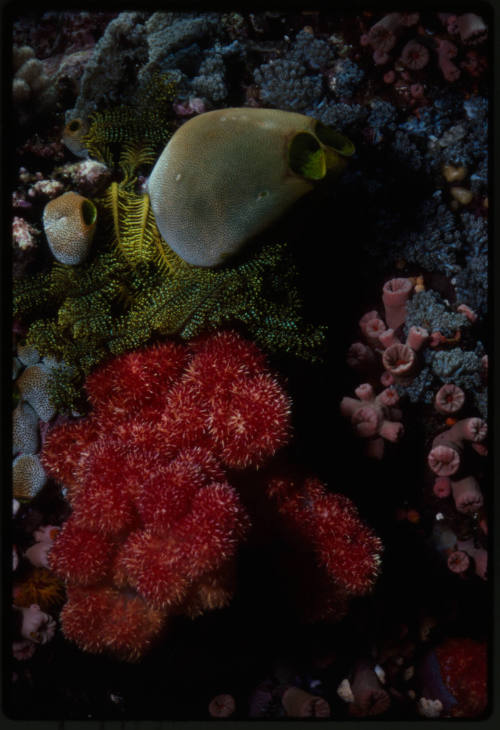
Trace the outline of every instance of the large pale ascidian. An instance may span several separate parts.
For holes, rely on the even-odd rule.
[[[169,246],[190,265],[213,267],[224,263],[250,240],[276,220],[296,201],[314,188],[314,184],[327,176],[334,177],[343,171],[355,148],[347,138],[313,118],[300,114],[273,109],[229,108],[204,113],[187,121],[175,132],[155,164],[148,182],[148,193],[158,229]]]

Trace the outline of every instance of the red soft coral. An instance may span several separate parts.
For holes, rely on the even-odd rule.
[[[119,553],[117,563],[118,570],[122,570],[131,586],[152,605],[158,608],[174,608],[180,604],[189,587],[189,581],[185,571],[186,546],[181,545],[174,535],[163,536],[155,535],[150,531],[141,529],[131,533]]]
[[[158,424],[158,432],[168,448],[174,451],[180,449],[197,445],[203,445],[208,442],[208,416],[207,405],[191,382],[183,379],[171,390],[166,400],[165,406]]]
[[[96,410],[106,410],[114,414],[117,419],[130,417],[130,413],[153,401],[157,401],[166,393],[185,367],[187,359],[186,348],[173,342],[165,342],[147,348],[123,354],[113,359],[86,378],[86,388],[90,402]]]
[[[186,370],[186,378],[201,392],[208,398],[215,393],[219,393],[231,385],[234,380],[243,377],[251,377],[267,369],[265,356],[254,343],[245,340],[232,331],[222,331],[213,335],[200,337],[191,343],[194,355]]]
[[[213,483],[204,487],[196,494],[191,512],[179,525],[177,534],[190,558],[187,569],[190,579],[194,581],[211,570],[217,570],[233,557],[239,544],[248,530],[249,520],[235,490],[227,483]]]
[[[268,374],[260,374],[250,378],[241,378],[233,382],[227,394],[214,402],[210,412],[210,431],[215,447],[220,454],[223,462],[233,468],[243,468],[250,465],[258,465],[275,452],[277,447],[285,444],[288,439],[289,431],[290,403],[279,384]]]
[[[371,590],[378,575],[382,548],[381,540],[361,520],[354,504],[345,496],[328,492],[322,483],[316,478],[296,479],[288,475],[270,478],[267,489],[269,495],[276,503],[281,522],[290,536],[296,540],[299,551],[308,551],[314,555],[314,563],[323,573],[326,583],[331,585],[333,604],[337,598],[366,594]]]
[[[68,583],[69,601],[63,612],[63,632],[86,651],[107,651],[118,658],[136,658],[148,648],[171,614],[197,615],[209,609],[227,605],[233,589],[236,550],[249,531],[249,516],[228,478],[228,470],[260,466],[287,441],[290,431],[290,400],[276,378],[267,370],[265,357],[256,346],[231,331],[201,337],[187,347],[169,342],[111,359],[88,377],[86,385],[93,410],[89,417],[55,428],[47,439],[44,456],[53,476],[69,486],[73,513],[57,537],[50,554],[51,568]],[[269,487],[268,494],[289,531],[315,563],[313,580],[324,584],[314,605],[316,616],[340,617],[345,611],[350,596],[368,592],[377,574],[380,542],[362,522],[349,499],[329,493],[318,480],[296,481],[285,478]],[[303,576],[307,583],[310,563],[305,562]]]
[[[224,471],[211,452],[201,447],[193,447],[181,451],[178,456],[159,472],[152,473],[145,483],[137,499],[137,507],[144,525],[154,533],[160,534],[170,529],[182,518],[186,515],[191,507],[194,495],[209,480],[224,478]]]
[[[488,700],[488,671],[487,648],[485,643],[466,638],[452,638],[446,640],[434,650],[439,663],[441,676],[446,687],[457,701],[450,712],[453,717],[470,718],[479,717],[485,713]]]
[[[131,585],[153,605],[161,608],[177,606],[184,598],[191,585],[205,574],[216,571],[234,556],[238,544],[244,536],[247,525],[246,514],[235,492],[229,485],[213,483],[202,488],[194,496],[190,512],[174,528],[162,534],[155,533],[151,530],[139,530],[130,536],[121,550],[118,560],[118,569],[123,569]]]
[[[140,597],[108,587],[102,587],[85,590],[73,587],[68,590],[68,600],[61,613],[61,624],[65,635],[87,651],[95,653],[110,651],[119,658],[129,661],[139,659],[149,647],[163,625],[165,618],[163,613],[151,607]]]
[[[99,582],[107,577],[111,567],[115,545],[104,535],[79,526],[73,514],[66,522],[56,538],[49,554],[49,561],[51,569],[60,577],[80,585],[88,585]]]
[[[73,422],[69,422],[52,429],[46,437],[41,456],[42,463],[48,475],[58,481],[63,483],[70,489],[79,487],[75,472],[88,447],[97,438],[98,426],[95,420],[90,417]]]
[[[137,520],[136,511],[133,503],[127,492],[118,486],[115,480],[108,481],[102,472],[95,472],[91,477],[86,485],[85,489],[79,491],[73,500],[73,504],[75,524],[92,529],[106,535],[114,535],[131,528]]]

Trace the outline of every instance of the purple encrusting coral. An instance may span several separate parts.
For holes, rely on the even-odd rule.
[[[12,139],[12,260],[14,281],[53,270],[45,294],[52,296],[59,277],[85,277],[85,265],[52,267],[53,259],[41,219],[47,203],[70,191],[96,202],[112,195],[120,175],[82,150],[79,160],[62,141],[64,125],[123,104],[136,109],[146,88],[164,73],[176,86],[166,108],[172,130],[203,112],[232,107],[271,108],[308,115],[351,139],[356,149],[342,178],[333,185],[327,179],[262,237],[287,242],[303,275],[300,296],[308,310],[329,322],[330,350],[326,363],[308,364],[267,353],[292,400],[292,436],[289,448],[259,471],[261,481],[276,485],[284,507],[325,516],[334,496],[352,533],[356,523],[351,501],[384,544],[375,559],[381,572],[370,597],[350,606],[345,589],[324,590],[324,606],[306,602],[343,565],[326,548],[316,575],[289,559],[290,543],[299,554],[302,546],[291,519],[281,521],[279,538],[255,476],[229,475],[253,524],[231,581],[232,605],[193,619],[174,615],[163,640],[135,667],[72,649],[59,630],[48,647],[29,640],[25,658],[17,650],[5,699],[9,715],[18,719],[167,719],[328,717],[337,720],[372,717],[390,720],[484,716],[488,692],[485,652],[491,641],[486,618],[492,612],[488,578],[492,490],[488,451],[489,257],[489,146],[491,19],[486,12],[301,10],[183,11],[16,11],[12,9]],[[68,420],[49,399],[49,377],[65,383],[72,373],[66,364],[25,345],[28,324],[20,318],[13,322],[14,598],[37,596],[41,605],[62,591],[46,564],[47,541],[41,535],[68,520],[67,491],[45,473],[38,455],[50,433]],[[111,228],[120,234],[121,198],[115,221],[97,221],[96,246],[111,251]],[[102,613],[117,641],[127,598]],[[228,416],[222,407],[217,416],[225,428],[241,429],[241,412]],[[304,623],[303,615],[325,616],[330,611],[344,618],[338,623]],[[116,291],[117,310],[134,297],[133,285]],[[147,165],[138,174],[136,190],[147,194]],[[140,381],[156,408],[154,382]],[[319,478],[302,490],[303,474],[313,471]],[[30,304],[48,317],[43,296]],[[113,124],[103,132],[103,144],[112,142]],[[345,561],[357,553],[346,541]],[[344,543],[329,524],[331,540]],[[139,141],[126,154],[141,154]],[[215,588],[208,575],[207,596]]]

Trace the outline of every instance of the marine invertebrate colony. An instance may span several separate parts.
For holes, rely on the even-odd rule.
[[[47,481],[47,477],[37,454],[19,454],[14,460],[12,468],[12,485],[14,497],[18,499],[27,499],[31,498],[40,491]]]
[[[376,458],[381,458],[384,452],[384,440],[391,442],[396,442],[403,436],[404,428],[400,420],[402,416],[401,410],[395,407],[399,400],[399,395],[393,386],[386,388],[376,395],[372,386],[368,383],[363,383],[356,388],[355,393],[358,398],[344,397],[341,402],[340,407],[341,414],[350,419],[356,433],[360,437],[368,439],[366,449],[366,453]]]
[[[493,685],[485,670],[491,595],[488,574],[490,484],[486,442],[487,400],[488,103],[491,92],[487,38],[492,14],[376,11],[211,12],[51,13],[18,7],[13,25],[14,78],[12,194],[15,316],[13,331],[14,410],[13,603],[24,608],[37,604],[57,621],[59,636],[27,663],[17,647],[4,705],[9,716],[29,720],[43,717],[189,719],[327,715],[334,717],[483,717]],[[232,239],[219,263],[198,267],[173,248],[176,232],[162,235],[147,178],[161,151],[239,104],[242,115],[317,120],[352,138],[357,153],[337,184],[329,184],[327,147],[321,124],[268,151],[280,163],[262,171],[271,178],[283,168],[309,190],[288,219],[262,215],[273,227]],[[94,235],[79,261],[58,261],[42,228],[43,209],[68,190],[88,198],[98,213]],[[250,191],[259,211],[273,199],[252,187],[251,164],[266,156],[256,143],[241,165],[237,139],[230,139],[199,186],[214,192],[212,171],[224,167],[227,195]],[[292,437],[288,448],[272,453],[289,438],[287,402],[283,382],[294,404]],[[280,380],[269,375],[262,353],[242,336],[271,354]],[[432,654],[429,686],[419,675],[420,658]],[[194,164],[211,155],[207,136],[199,151],[185,156]],[[333,245],[343,272],[322,263]],[[332,343],[321,323],[332,313]],[[66,521],[51,545],[43,536]],[[179,168],[168,188],[189,179]],[[349,349],[350,372],[337,355]],[[240,336],[218,333],[221,326],[235,328]],[[250,707],[257,681],[262,691]],[[170,222],[183,207],[174,203]],[[135,667],[119,662],[143,658]],[[27,640],[24,657],[36,646]]]
[[[68,583],[68,600],[60,616],[64,634],[92,653],[106,651],[133,660],[144,653],[172,613],[195,615],[227,603],[231,594],[232,566],[238,545],[248,530],[248,518],[235,490],[226,480],[226,468],[240,469],[260,464],[286,442],[289,426],[289,404],[287,396],[265,366],[264,356],[255,345],[228,331],[195,340],[189,348],[169,341],[112,359],[87,378],[86,387],[93,410],[88,417],[54,428],[46,438],[42,458],[48,473],[66,486],[73,513],[56,538],[49,556],[51,569]]]
[[[461,419],[445,431],[439,434],[434,438],[431,449],[428,455],[428,463],[433,472],[439,476],[450,476],[457,473],[461,465],[464,443],[468,441],[474,446],[480,444],[487,436],[487,424],[483,419],[477,418]]]
[[[325,343],[326,327],[307,324],[303,319],[301,301],[296,284],[297,270],[286,246],[280,243],[265,243],[232,265],[210,270],[187,264],[163,240],[155,224],[152,205],[156,215],[170,203],[161,199],[162,186],[158,181],[161,157],[150,180],[153,199],[137,189],[137,175],[154,161],[154,151],[167,134],[156,107],[137,116],[128,106],[93,115],[87,128],[77,120],[74,135],[97,160],[119,168],[121,179],[112,181],[104,195],[94,201],[104,226],[97,234],[91,255],[74,268],[54,264],[51,271],[16,281],[14,301],[15,314],[30,322],[27,340],[43,355],[48,355],[74,368],[52,379],[52,402],[60,409],[84,407],[78,394],[83,378],[109,353],[118,354],[142,345],[152,336],[176,334],[186,339],[224,324],[240,322],[250,335],[271,351],[283,350],[311,360],[320,356]],[[327,169],[343,168],[343,157],[352,153],[352,145],[345,138],[311,119],[297,115],[304,126],[314,128],[322,145],[310,134],[300,133],[296,138],[308,137],[305,147],[301,141],[290,153],[290,163],[306,176],[323,176]],[[163,107],[171,92],[168,81],[153,78],[143,95],[145,105],[155,88],[159,88],[157,106]],[[203,215],[196,207],[178,221],[177,231],[185,230],[187,219],[195,225],[212,214],[204,201]],[[47,211],[67,199],[67,195],[50,202]],[[67,265],[76,261],[65,254],[61,260]],[[310,187],[305,176],[300,185],[305,192]],[[90,216],[92,203],[81,203]],[[184,210],[176,197],[175,209]],[[146,128],[145,142],[138,141]],[[313,141],[315,149],[308,149],[309,140]],[[265,159],[265,169],[274,167]],[[84,238],[89,229],[83,225]]]
[[[251,257],[234,266],[215,270],[184,266],[178,269],[175,277],[166,276],[154,265],[132,269],[115,252],[105,250],[80,267],[54,266],[51,272],[17,281],[14,306],[30,322],[27,339],[41,354],[50,356],[69,365],[73,370],[57,372],[57,378],[51,378],[51,401],[58,410],[86,407],[81,395],[81,384],[85,376],[107,356],[139,347],[158,335],[177,335],[187,339],[223,325],[240,324],[258,343],[272,352],[285,352],[309,360],[320,359],[325,348],[326,326],[305,322],[297,284],[298,271],[286,244],[266,244]],[[48,312],[45,317],[39,318],[42,311]]]

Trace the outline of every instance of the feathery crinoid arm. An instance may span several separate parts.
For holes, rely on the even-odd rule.
[[[243,325],[257,341],[271,351],[281,351],[313,361],[322,356],[326,340],[326,326],[316,327],[305,322],[301,313],[302,306],[296,284],[297,273],[285,244],[267,244],[249,259],[235,266],[215,269],[186,266],[157,280],[155,273],[137,284],[132,303],[117,325],[110,343],[110,350],[115,353],[140,345],[154,334],[175,335],[189,339],[203,332],[215,329],[223,325]]]
[[[142,264],[147,264],[151,262],[165,275],[173,274],[180,268],[186,268],[187,264],[165,244],[157,228],[151,208],[148,193],[138,193],[126,189],[120,184],[113,182],[107,190],[104,196],[97,201],[103,220],[103,225],[107,227],[115,250],[124,263],[133,269]]]
[[[70,285],[70,278],[67,274],[67,269],[72,268],[56,262],[50,271],[20,278],[13,280],[13,311],[14,317],[18,317],[25,321],[29,321],[34,317],[46,316],[64,300],[65,294]]]
[[[78,369],[82,369],[81,363],[87,361],[86,348],[91,352],[101,340],[104,345],[109,338],[114,316],[114,302],[122,293],[126,268],[113,252],[104,252],[99,254],[91,261],[76,267],[66,266],[55,263],[50,271],[42,280],[38,279],[38,296],[46,295],[51,305],[39,310],[18,310],[26,322],[30,322],[27,335],[27,342],[35,347],[42,357],[47,356],[64,361]],[[79,348],[75,351],[74,344],[78,340]]]
[[[19,317],[23,319],[38,312],[47,307],[50,290],[50,274],[45,273],[41,273],[36,275],[15,279],[13,283],[13,313],[14,317]]]
[[[123,105],[92,114],[89,120],[89,128],[81,140],[91,157],[105,164],[111,169],[123,165],[124,186],[133,185],[139,167],[153,163],[155,153],[164,145],[174,130],[168,121],[172,116],[171,104],[176,94],[176,85],[167,75],[155,72],[142,90],[133,106]]]
[[[119,165],[123,173],[124,177],[119,186],[126,189],[132,189],[137,182],[137,172],[140,167],[151,167],[155,161],[157,156],[157,151],[155,147],[138,140],[131,140],[133,141],[123,143],[121,150],[119,161]]]
[[[56,396],[58,405],[75,403],[75,394],[87,373],[105,357],[138,348],[155,337],[174,335],[187,339],[222,326],[242,326],[258,343],[271,352],[282,352],[311,361],[319,359],[324,355],[327,327],[311,325],[304,320],[297,284],[298,273],[286,244],[266,244],[236,265],[212,269],[191,266],[183,262],[174,269],[163,272],[154,261],[140,262],[132,268],[116,250],[99,252],[90,262],[76,267],[57,267],[51,274],[56,303],[50,315],[32,322],[26,340],[38,349],[42,356],[49,355],[75,369],[73,376],[61,379]],[[45,288],[49,287],[48,280],[44,279]]]
[[[213,328],[236,321],[241,322],[260,345],[271,352],[282,352],[311,361],[319,360],[325,355],[326,337],[326,325],[315,326],[305,322],[302,312],[302,304],[297,287],[298,272],[286,244],[265,244],[256,255],[234,268],[212,271],[215,275],[209,295],[204,298],[190,320],[186,322],[181,333],[183,337],[189,338],[208,328]]]

